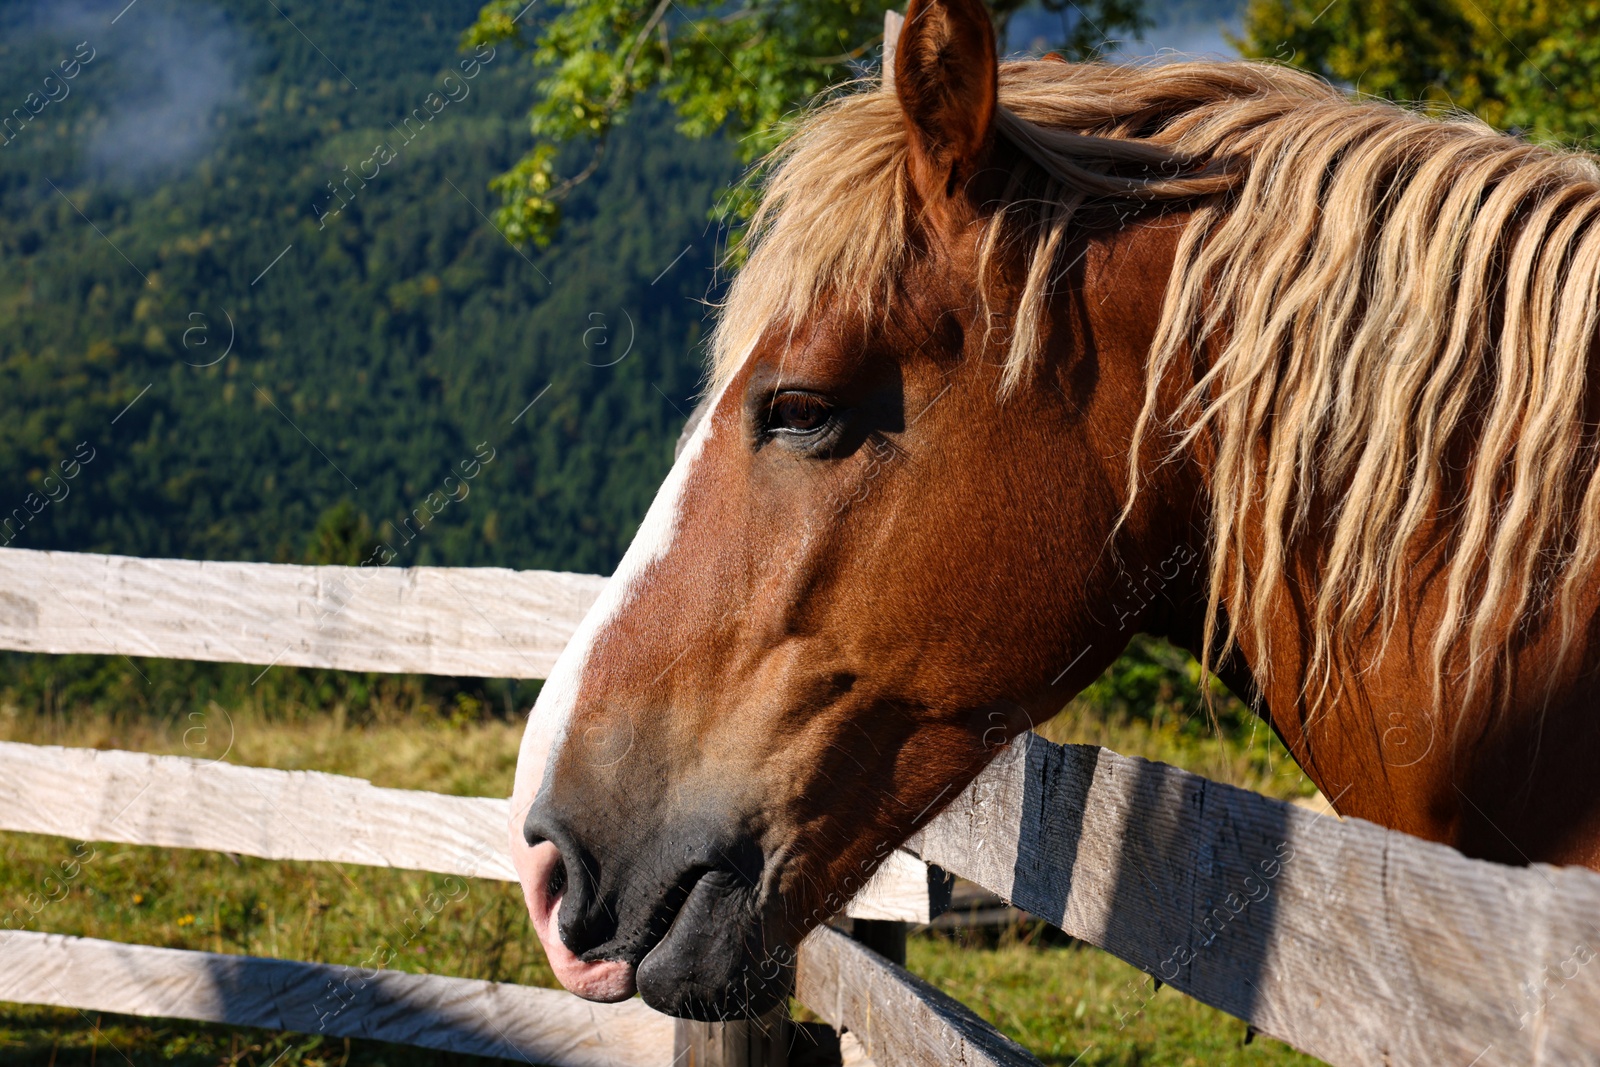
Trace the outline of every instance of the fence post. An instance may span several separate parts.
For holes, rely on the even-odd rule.
[[[895,964],[904,967],[906,962],[908,923],[903,921],[852,919],[851,936],[854,940]]]
[[[674,1067],[788,1067],[792,1028],[786,1001],[759,1019],[722,1022],[701,1022],[678,1019],[675,1028]]]

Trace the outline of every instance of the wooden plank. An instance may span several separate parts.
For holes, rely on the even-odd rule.
[[[1011,746],[941,815],[907,844],[926,859],[988,888],[1072,935],[1107,949],[1171,985],[1335,1065],[1600,1064],[1600,967],[1592,964],[1600,945],[1600,874],[1577,868],[1512,868],[1468,859],[1454,850],[1356,820],[1327,817],[1161,765],[1086,746],[1059,746],[1029,735]],[[1149,990],[1129,993],[1117,1011],[1132,1017]]]
[[[543,678],[606,581],[598,576],[489,568],[316,567],[250,563],[218,563],[0,548],[0,649],[49,653],[117,653],[168,658],[483,677]],[[72,757],[57,749],[44,767],[33,766],[30,754],[12,749],[0,756],[0,828],[110,841],[223,850],[268,858],[325,860],[514,879],[504,847],[507,802],[489,798],[432,798],[432,794],[380,789],[355,779],[227,767],[208,776],[192,761],[106,753]],[[846,910],[865,918],[926,922],[939,912],[943,885],[915,858],[902,853],[889,859]],[[231,811],[227,826],[185,826],[184,811]]]
[[[980,1067],[1038,1067],[1038,1062],[1024,1048],[995,1030],[964,1005],[825,924],[812,932],[801,944],[797,967],[796,998],[837,1029],[848,1029],[877,1067]]]
[[[493,568],[345,567],[151,559],[0,548],[0,648],[26,652],[118,654],[196,660],[475,677],[544,678],[606,579],[591,575]]]
[[[309,771],[283,771],[177,757],[0,742],[0,829],[57,835],[82,840],[223,851],[268,859],[340,862],[514,881],[516,877],[507,852],[509,800],[381,788],[360,779]]]
[[[673,1063],[674,1021],[636,999],[616,1004],[594,1004],[560,991],[450,977],[159,948],[60,935],[15,931],[0,934],[0,1000],[139,1016],[171,1018],[389,1042],[560,1067],[666,1067]]]
[[[881,81],[885,91],[894,87],[894,68],[899,36],[904,24],[904,16],[891,8],[885,11],[881,66]]]
[[[789,1054],[793,1031],[786,1003],[760,1019],[717,1022],[703,1022],[678,1019],[675,1028],[674,1064],[678,1067],[790,1067]]]
[[[908,922],[927,924],[950,907],[954,879],[944,872],[923,862],[917,857],[903,850],[896,850],[888,855],[873,876],[847,907],[845,914],[854,919]]]
[[[450,796],[421,791],[380,788],[360,779],[310,771],[283,771],[181,757],[0,742],[0,830],[47,834],[83,840],[221,851],[269,859],[339,862],[511,881],[517,880],[507,852],[509,801],[498,798]],[[940,901],[929,886],[945,884],[914,856],[894,853],[847,909],[845,914],[923,922]]]

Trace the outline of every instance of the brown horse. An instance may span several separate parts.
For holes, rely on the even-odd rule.
[[[1600,171],[1586,158],[1530,145],[1467,120],[1433,120],[1270,66],[1206,62],[1149,68],[997,61],[990,22],[977,0],[914,0],[889,84],[845,94],[812,114],[773,164],[745,265],[734,278],[715,338],[709,404],[602,598],[559,661],[532,714],[516,776],[514,850],[533,921],[561,981],[594,1000],[640,994],[660,1010],[702,1017],[761,1010],[778,996],[794,944],[856,891],[882,856],[953,797],[1012,736],[1049,717],[1111,662],[1136,630],[1163,635],[1196,654],[1260,711],[1337,809],[1501,861],[1600,864],[1600,717],[1590,705],[1600,644],[1600,509],[1591,349],[1600,314]]]

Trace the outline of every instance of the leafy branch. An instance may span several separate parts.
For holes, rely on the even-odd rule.
[[[700,0],[563,0],[530,16],[522,0],[489,0],[463,38],[466,46],[507,44],[524,49],[539,73],[537,97],[528,115],[534,146],[490,187],[502,197],[495,221],[512,241],[548,244],[560,226],[562,201],[599,169],[610,134],[626,121],[640,94],[655,94],[673,105],[681,135],[694,139],[729,135],[742,162],[753,163],[782,141],[787,117],[831,87],[866,73],[881,44],[885,0],[738,0],[733,4]],[[1095,0],[1085,5],[1069,4],[1075,15],[1055,47],[1077,57],[1103,49],[1108,34],[1143,29],[1142,0]],[[743,182],[727,192],[713,214],[734,221],[747,217],[754,194]],[[588,145],[587,159],[571,173],[563,173],[567,145]],[[1001,0],[994,9],[1001,26],[1023,6],[1023,0]],[[1047,10],[1068,10],[1069,0],[1043,0]]]

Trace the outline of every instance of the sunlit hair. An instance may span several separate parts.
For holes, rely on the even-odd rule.
[[[1589,356],[1600,308],[1600,168],[1587,156],[1531,145],[1462,116],[1439,121],[1380,101],[1357,100],[1301,72],[1261,64],[1196,62],[1152,67],[1032,62],[1002,65],[997,135],[1021,156],[981,245],[980,284],[997,267],[1000,252],[1024,241],[1028,274],[1019,301],[990,316],[1007,351],[1004,389],[1021,387],[1044,346],[1045,310],[1076,213],[1120,201],[1170,201],[1188,211],[1147,369],[1147,394],[1130,447],[1129,508],[1144,468],[1204,442],[1210,455],[1211,563],[1205,647],[1223,651],[1245,630],[1265,671],[1273,600],[1289,594],[1289,551],[1317,539],[1316,588],[1293,590],[1311,615],[1313,647],[1303,686],[1320,697],[1354,642],[1378,629],[1386,643],[1401,612],[1400,593],[1423,548],[1436,550],[1446,606],[1430,646],[1436,706],[1448,680],[1469,703],[1531,618],[1556,614],[1564,659],[1578,631],[1577,594],[1600,558],[1600,492],[1593,434],[1585,423]],[[713,375],[724,380],[768,328],[799,323],[825,294],[848,294],[865,317],[885,315],[902,268],[915,251],[904,121],[893,93],[876,87],[838,97],[808,116],[772,163],[744,268],[735,277],[713,341]],[[1161,410],[1161,383],[1194,382],[1177,410]],[[1228,632],[1214,645],[1222,600],[1228,600]],[[1251,529],[1261,530],[1260,552],[1246,552]]]

